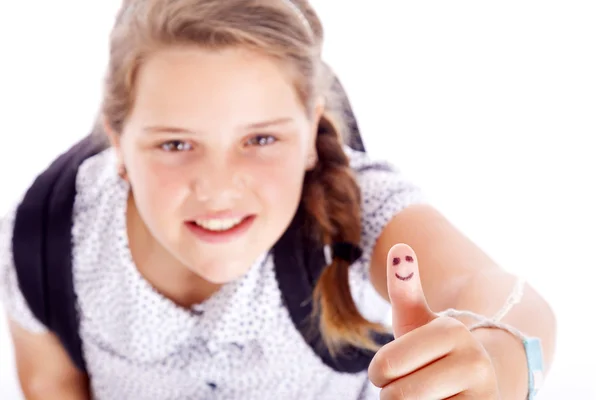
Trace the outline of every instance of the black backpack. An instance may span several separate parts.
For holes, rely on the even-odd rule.
[[[76,194],[76,177],[79,166],[87,159],[102,151],[107,146],[92,133],[59,157],[34,181],[17,209],[13,235],[13,255],[19,286],[33,314],[52,332],[57,335],[76,367],[83,372],[87,372],[82,350],[72,273],[71,236],[73,206]],[[332,357],[324,346],[320,333],[305,328],[305,323],[309,320],[313,309],[312,293],[321,272],[326,264],[323,246],[305,233],[302,225],[304,209],[300,206],[290,226],[273,248],[276,276],[285,304],[295,325],[306,341],[325,364],[337,371],[352,373],[366,370],[373,356],[373,352],[349,346],[340,356]],[[349,128],[347,144],[355,150],[365,151],[355,116],[340,82],[336,79],[335,85],[345,102],[345,115]],[[356,261],[360,255],[360,249],[339,243],[333,250],[335,255],[351,262]],[[385,344],[394,338],[389,335],[374,334],[374,338],[378,343]]]

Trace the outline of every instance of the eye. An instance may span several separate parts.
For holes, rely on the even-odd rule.
[[[191,150],[191,145],[187,142],[177,140],[173,140],[173,141],[166,142],[162,144],[161,144],[160,148],[165,151],[170,152],[180,152],[187,151]]]
[[[270,135],[256,135],[248,140],[245,145],[254,146],[267,146],[272,144],[276,142],[277,140],[274,136]]]

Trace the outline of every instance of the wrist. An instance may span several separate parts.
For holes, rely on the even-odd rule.
[[[523,343],[519,338],[506,331],[501,329],[485,328],[480,328],[472,331],[473,336],[481,343],[488,354],[490,358],[495,371],[499,390],[502,399],[514,399],[519,400],[528,398],[529,374],[526,354]]]

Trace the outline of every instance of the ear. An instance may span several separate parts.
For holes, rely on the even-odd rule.
[[[117,157],[117,169],[120,170],[124,168],[124,161],[121,144],[121,138],[119,134],[114,130],[108,122],[106,116],[102,116],[102,123],[104,131],[108,138],[111,145],[115,150],[115,153]]]
[[[310,145],[307,158],[307,164],[306,169],[309,170],[313,169],[316,165],[318,161],[317,142],[318,127],[321,119],[324,114],[325,108],[325,101],[323,97],[319,97],[315,103],[315,106],[312,112],[311,119],[312,123],[311,126]]]
[[[316,138],[317,131],[318,129],[318,125],[325,111],[325,98],[321,96],[315,101],[315,105],[312,111],[312,127],[313,137]]]
[[[108,137],[110,143],[112,147],[116,148],[120,148],[120,143],[119,136],[113,129],[108,121],[107,117],[104,115],[100,118],[102,118],[102,126],[105,133]]]

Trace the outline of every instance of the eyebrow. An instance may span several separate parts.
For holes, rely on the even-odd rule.
[[[287,124],[294,120],[290,117],[284,117],[276,119],[258,122],[249,124],[245,126],[241,127],[241,129],[245,130],[262,129],[275,126]],[[190,134],[194,134],[195,131],[183,128],[171,126],[161,125],[155,126],[149,126],[144,128],[143,131],[149,133],[161,133]]]
[[[250,124],[245,127],[245,129],[258,129],[265,128],[273,126],[282,125],[292,122],[294,120],[290,117],[282,117],[284,118],[279,118],[271,120],[255,123]]]

